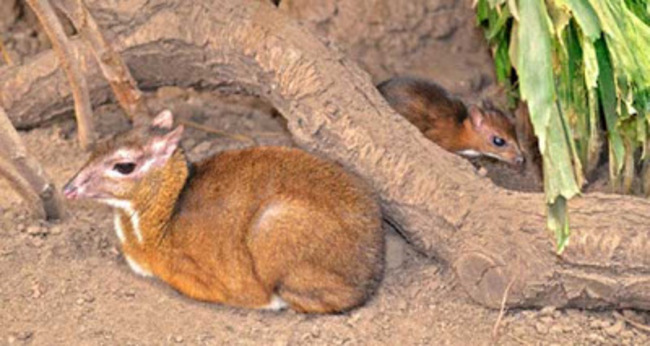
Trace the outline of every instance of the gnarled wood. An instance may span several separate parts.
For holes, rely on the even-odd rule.
[[[571,202],[571,221],[573,234],[570,245],[561,257],[555,255],[551,236],[546,230],[543,195],[511,192],[496,187],[488,180],[477,175],[467,162],[442,150],[427,140],[411,125],[392,111],[374,88],[368,75],[320,38],[314,36],[265,1],[216,0],[211,2],[190,2],[179,0],[162,0],[151,2],[132,0],[117,9],[105,9],[101,0],[87,1],[90,9],[104,15],[97,16],[100,26],[116,35],[115,40],[134,76],[144,87],[155,87],[168,84],[212,88],[236,84],[269,100],[284,114],[294,138],[302,147],[340,162],[369,181],[380,196],[385,214],[420,251],[445,261],[453,267],[462,285],[475,300],[491,307],[498,307],[505,289],[512,278],[516,278],[508,296],[508,306],[531,306],[632,307],[650,309],[650,228],[647,224],[650,202],[630,197],[592,194]],[[53,116],[69,108],[69,97],[51,92],[53,86],[64,82],[49,54],[40,56],[28,65],[0,71],[0,104],[6,107],[15,124],[29,126],[41,121],[34,114],[39,113]],[[107,87],[93,63],[85,71],[95,99],[105,99]],[[81,55],[88,56],[88,51],[76,44]]]
[[[31,206],[30,211],[34,212],[38,217],[49,219],[60,219],[63,215],[63,206],[58,192],[37,161],[29,155],[18,134],[9,120],[4,110],[0,107],[0,177],[4,177],[10,184]]]

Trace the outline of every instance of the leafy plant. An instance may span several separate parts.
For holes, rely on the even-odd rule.
[[[477,22],[484,28],[486,37],[493,50],[497,79],[511,90],[511,102],[520,99],[527,102],[531,119],[543,158],[544,184],[548,209],[548,226],[556,233],[557,252],[562,252],[569,240],[569,224],[567,214],[567,201],[579,193],[586,174],[597,167],[603,144],[607,143],[611,184],[619,191],[630,192],[640,164],[650,167],[650,155],[647,155],[650,114],[650,0],[476,0]]]

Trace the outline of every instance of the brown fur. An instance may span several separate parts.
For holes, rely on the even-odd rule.
[[[362,304],[376,287],[382,273],[384,241],[378,204],[362,181],[336,165],[295,149],[275,147],[260,147],[222,153],[190,166],[181,149],[176,150],[164,166],[153,170],[124,190],[111,186],[118,194],[114,198],[129,199],[138,213],[143,242],[138,242],[126,212],[119,211],[126,239],[122,246],[125,255],[145,270],[162,279],[181,292],[195,299],[257,309],[268,304],[273,294],[277,294],[297,311],[323,313],[344,311]],[[125,144],[142,146],[147,136],[135,131],[99,151],[66,188],[86,181],[100,163]]]
[[[511,163],[520,164],[522,157],[517,140],[514,124],[505,114],[493,107],[489,106],[483,109],[473,105],[469,110],[462,101],[453,97],[443,88],[435,83],[419,79],[402,77],[388,80],[378,85],[379,90],[396,112],[403,116],[418,128],[424,135],[447,151],[462,154],[471,151],[496,158]],[[507,144],[502,147],[497,147],[491,142],[494,135],[503,138]]]

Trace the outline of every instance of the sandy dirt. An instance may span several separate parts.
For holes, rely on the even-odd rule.
[[[0,344],[60,345],[71,344],[98,345],[196,344],[209,345],[240,344],[305,345],[363,345],[367,344],[442,345],[494,344],[492,330],[499,312],[478,306],[469,299],[445,265],[417,254],[396,233],[388,232],[388,268],[379,291],[365,306],[346,314],[334,316],[307,316],[288,311],[277,313],[241,310],[193,301],[182,296],[158,281],[139,277],[130,271],[120,252],[109,209],[89,202],[68,204],[68,219],[57,223],[45,223],[29,218],[17,197],[4,185],[0,185],[0,279]],[[625,323],[618,312],[588,312],[576,310],[556,310],[550,307],[540,311],[508,311],[500,324],[498,344],[510,345],[531,344],[644,344],[650,341],[644,332]],[[262,145],[293,145],[280,122],[258,107],[256,100],[238,96],[223,97],[185,92],[171,87],[158,92],[152,105],[156,107],[168,106],[181,116],[204,121],[207,126],[250,137]],[[73,121],[66,120],[45,128],[22,133],[24,141],[59,186],[82,165],[87,155],[76,145]],[[223,150],[238,148],[253,144],[190,129],[183,145],[194,159]],[[105,135],[128,127],[116,105],[107,105],[98,109],[97,116]],[[646,324],[647,314],[624,311],[625,317]]]
[[[242,310],[193,301],[182,296],[159,281],[139,277],[130,271],[123,258],[112,224],[112,213],[108,208],[91,203],[68,204],[68,217],[63,221],[46,223],[30,218],[24,205],[5,183],[0,182],[0,345],[150,345],[173,344],[204,345],[525,345],[641,345],[650,343],[647,332],[640,326],[650,323],[650,314],[631,311],[586,311],[571,309],[514,310],[506,312],[498,325],[498,337],[492,335],[500,312],[480,307],[470,300],[446,265],[418,254],[398,235],[388,229],[387,268],[383,282],[375,296],[364,306],[346,314],[330,316],[309,316],[288,311],[277,313]],[[394,8],[378,6],[358,23],[369,22],[373,35],[340,43],[341,48],[353,56],[379,80],[396,73],[427,76],[438,80],[469,101],[491,94],[494,88],[488,51],[474,45],[480,37],[471,27],[472,18],[457,9],[459,2],[431,0],[426,8],[434,14],[435,21],[404,21],[405,25],[398,25],[400,18],[413,18],[416,7]],[[293,145],[279,117],[271,117],[271,107],[251,97],[185,91],[170,87],[150,95],[152,108],[169,107],[179,116],[231,134],[240,134],[254,141],[235,139],[192,129],[188,130],[183,145],[194,160],[220,151],[252,145]],[[68,117],[41,128],[20,134],[27,145],[59,187],[82,165],[87,156],[76,143],[74,122]],[[282,7],[314,30],[335,40],[350,30],[345,4],[299,10],[299,1],[287,1]],[[29,15],[25,13],[17,22],[8,24],[7,49],[16,62],[24,61],[25,56],[47,48],[47,43]],[[528,191],[540,190],[539,182],[528,172],[520,172],[492,161],[477,162],[496,183],[509,188]],[[103,137],[129,127],[118,108],[110,104],[98,108],[95,115]],[[371,20],[378,12],[395,17],[389,26]],[[413,30],[420,33],[416,40],[407,39]],[[430,59],[438,63],[431,69]]]

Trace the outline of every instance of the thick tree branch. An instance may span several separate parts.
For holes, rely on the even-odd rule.
[[[372,85],[369,76],[322,39],[315,37],[297,23],[284,16],[267,2],[255,1],[216,0],[211,2],[188,2],[181,0],[137,1],[114,10],[103,8],[101,0],[88,0],[89,8],[103,15],[95,15],[102,28],[115,34],[117,48],[141,85],[151,88],[164,85],[197,86],[208,88],[238,85],[271,101],[286,118],[295,140],[304,148],[337,161],[366,179],[379,194],[385,214],[420,251],[450,263],[462,285],[473,298],[488,306],[499,307],[504,290],[513,276],[518,276],[507,297],[508,306],[531,306],[632,307],[650,309],[650,227],[646,221],[650,211],[650,202],[625,196],[588,195],[571,203],[572,240],[562,257],[555,256],[551,235],[547,231],[543,195],[506,191],[477,175],[467,162],[442,150],[427,140],[411,125],[392,111]],[[29,127],[44,118],[33,117],[36,112],[50,117],[69,109],[69,95],[34,91],[34,87],[61,84],[63,79],[46,53],[27,66],[0,70],[0,100],[16,124]],[[90,63],[86,72],[93,95],[98,101],[106,98],[108,87],[104,84],[98,67]],[[77,44],[76,48],[84,58],[92,53]]]
[[[77,119],[79,140],[83,149],[87,149],[95,142],[95,136],[90,98],[86,81],[79,67],[79,60],[75,59],[74,52],[71,48],[69,40],[60,22],[48,0],[27,0],[27,2],[39,19],[40,22],[51,41],[53,49],[56,53],[63,69],[66,72],[74,98],[75,104],[75,112]]]
[[[40,217],[50,219],[60,219],[63,215],[63,209],[60,197],[57,191],[51,181],[46,175],[38,162],[29,155],[18,134],[9,120],[4,110],[0,107],[0,175],[6,178],[14,189],[30,204],[36,207],[30,208]],[[40,198],[40,206],[34,203]]]

